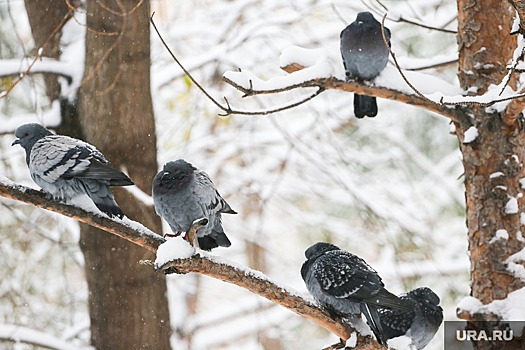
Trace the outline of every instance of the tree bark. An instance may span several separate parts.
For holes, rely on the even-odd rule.
[[[506,259],[523,248],[524,244],[521,234],[523,230],[520,214],[525,211],[525,202],[523,198],[523,188],[519,181],[525,177],[523,162],[525,158],[525,136],[522,124],[523,116],[519,118],[515,115],[510,123],[505,122],[505,111],[499,112],[493,109],[472,106],[459,108],[463,113],[464,117],[461,122],[455,123],[463,159],[466,193],[467,220],[471,269],[471,295],[486,304],[499,299],[504,299],[511,292],[523,287],[525,283],[507,270]],[[504,78],[507,72],[506,66],[511,61],[513,52],[516,47],[516,37],[510,35],[515,13],[508,2],[497,0],[458,0],[458,23],[459,69],[458,76],[463,89],[475,88],[478,95],[486,92],[491,84],[499,84]],[[479,135],[473,142],[465,143],[465,131],[473,126],[477,128]],[[469,315],[472,320],[497,319],[496,315],[484,315]],[[492,349],[489,341],[476,344],[477,349]],[[514,109],[515,114],[519,114],[523,108]],[[513,78],[509,86],[516,85]]]
[[[99,148],[116,168],[126,169],[136,185],[146,193],[151,193],[151,181],[157,170],[156,153],[156,137],[150,87],[149,1],[117,0],[96,1],[88,1],[87,14],[86,56],[84,80],[79,97],[80,118],[86,140]],[[170,324],[165,277],[140,264],[139,260],[153,258],[152,254],[128,242],[83,224],[81,231],[81,247],[85,257],[87,279],[90,292],[89,299],[92,344],[98,349],[169,349]],[[161,232],[161,222],[152,207],[148,207],[122,189],[114,189],[116,199],[128,217],[141,223],[156,232]]]

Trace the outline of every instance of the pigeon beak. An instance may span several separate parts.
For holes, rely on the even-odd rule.
[[[19,144],[20,144],[20,139],[16,139],[12,142],[12,146]]]

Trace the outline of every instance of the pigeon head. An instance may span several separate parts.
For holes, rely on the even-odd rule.
[[[361,12],[357,14],[356,21],[358,25],[369,24],[377,22],[372,13],[368,12]]]
[[[430,288],[426,287],[421,287],[413,290],[407,293],[407,296],[411,297],[417,300],[423,301],[427,304],[436,306],[440,304],[440,299],[438,295],[433,292]]]
[[[307,259],[311,259],[316,257],[326,252],[336,250],[340,250],[340,248],[332,244],[323,242],[318,242],[308,248],[305,252],[305,256]]]
[[[187,185],[190,181],[192,175],[196,169],[189,163],[182,159],[177,160],[169,162],[165,164],[162,170],[157,175],[155,180],[161,184],[161,185],[174,190],[180,189]]]
[[[41,125],[36,123],[31,123],[22,125],[15,130],[15,135],[17,139],[13,141],[12,146],[18,144],[23,147],[26,151],[28,156],[34,144],[39,140],[44,137],[53,134],[49,130],[45,128]]]
[[[430,288],[425,287],[421,287],[413,290],[407,293],[407,297],[408,297],[418,302],[421,308],[422,306],[422,310],[427,310],[423,312],[437,313],[435,312],[442,313],[442,308],[443,307],[439,306],[440,300],[439,296],[433,292]]]

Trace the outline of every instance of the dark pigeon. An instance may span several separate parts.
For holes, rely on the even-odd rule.
[[[328,309],[331,313],[344,318],[356,319],[362,312],[365,316],[368,324],[375,335],[379,343],[385,345],[386,341],[379,319],[378,308],[383,307],[407,311],[411,310],[412,306],[386,290],[379,275],[361,258],[341,249],[333,244],[319,242],[308,248],[305,252],[306,260],[301,269],[301,274],[307,288],[319,304]]]
[[[26,150],[26,159],[32,179],[46,192],[52,195],[52,197],[59,200],[68,201],[75,197],[85,194],[91,198],[97,208],[109,216],[122,218],[124,214],[116,202],[108,186],[122,186],[133,185],[132,181],[123,173],[109,166],[105,156],[93,146],[80,140],[64,136],[54,134],[39,124],[32,123],[21,125],[15,132],[16,139],[11,145],[19,144]]]
[[[197,237],[200,248],[206,250],[210,250],[219,246],[229,247],[231,243],[224,232],[221,221],[221,213],[237,214],[221,196],[206,173],[197,169],[183,159],[168,162],[153,180],[153,198],[157,214],[167,221],[173,232],[177,234],[188,231],[195,220],[202,218],[208,219],[208,223],[197,231]]]
[[[387,65],[389,53],[388,49],[383,40],[381,29],[381,23],[377,21],[371,13],[367,12],[360,12],[357,16],[356,20],[345,28],[340,35],[340,48],[346,73],[347,81],[354,79],[360,81],[373,79],[379,75]],[[363,118],[364,116],[375,117],[378,113],[376,98],[369,96],[354,94],[354,113],[357,118]],[[385,27],[385,36],[390,47],[390,30]]]
[[[413,290],[404,295],[400,295],[400,299],[404,300],[413,306],[413,311],[405,312],[399,310],[385,309],[379,309],[379,315],[386,340],[405,335],[411,338],[413,346],[419,350],[424,348],[431,340],[439,328],[443,320],[443,310],[439,305],[440,299],[430,288],[422,287]]]

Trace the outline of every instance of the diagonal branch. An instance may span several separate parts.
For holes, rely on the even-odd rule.
[[[286,308],[316,323],[342,339],[348,339],[354,330],[340,320],[333,319],[326,311],[312,304],[303,298],[286,290],[283,286],[272,281],[258,271],[239,267],[211,256],[204,256],[198,253],[189,258],[175,260],[166,264],[162,269],[173,268],[179,273],[187,273],[191,272],[200,273],[244,288]],[[16,184],[4,178],[0,182],[0,197],[5,197],[70,217],[103,230],[109,233],[117,235],[155,253],[159,245],[165,242],[164,238],[139,224],[126,218],[122,220],[113,220],[103,215],[89,212],[77,207],[51,200],[46,193]],[[359,336],[357,349],[370,350],[378,350],[382,347],[370,337]]]
[[[307,102],[323,92],[325,89],[320,88],[312,94],[298,101],[279,107],[273,109],[257,111],[250,111],[234,109],[231,107],[227,99],[224,97],[226,104],[225,106],[220,103],[207,92],[196,80],[182,64],[171,50],[161,35],[153,19],[154,13],[150,16],[150,21],[163,45],[176,63],[183,71],[197,88],[212,102],[220,109],[224,112],[220,116],[227,116],[232,114],[245,115],[267,115],[279,112],[296,107]]]

